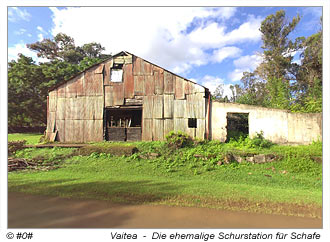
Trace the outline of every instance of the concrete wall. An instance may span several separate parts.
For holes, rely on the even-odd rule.
[[[305,144],[322,138],[322,114],[317,114],[291,113],[287,110],[272,109],[254,106],[240,104],[224,103],[213,101],[211,107],[211,123],[210,132],[212,140],[219,140],[223,142],[226,140],[227,134],[227,113],[249,113],[249,136],[252,137],[257,133],[263,131],[265,138],[276,143],[296,143]]]

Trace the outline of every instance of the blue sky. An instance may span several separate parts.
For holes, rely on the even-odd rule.
[[[8,7],[8,60],[16,59],[19,52],[32,57],[37,61],[46,61],[37,58],[36,54],[26,48],[26,44],[42,40],[44,38],[53,38],[57,33],[62,32],[67,34],[74,38],[77,45],[93,42],[101,43],[106,49],[105,53],[110,53],[114,54],[122,50],[128,51],[207,87],[212,91],[220,84],[224,84],[226,94],[230,95],[229,84],[239,84],[243,71],[253,71],[261,60],[261,35],[259,31],[260,24],[269,14],[273,14],[280,9],[285,9],[289,21],[298,14],[302,17],[296,29],[289,37],[293,39],[299,36],[309,36],[320,29],[320,17],[322,13],[322,7],[225,7],[221,8],[171,7],[160,8],[156,7],[140,7],[136,8],[126,7],[86,7],[76,8],[54,7]],[[299,52],[294,58],[299,62]]]

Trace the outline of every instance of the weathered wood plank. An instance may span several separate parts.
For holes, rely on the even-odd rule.
[[[164,119],[164,137],[170,132],[174,130],[174,120],[172,119]]]
[[[174,100],[174,118],[185,118],[186,114],[185,116],[186,110],[186,100]]]
[[[163,94],[164,90],[164,76],[163,72],[156,71],[155,70],[153,74],[155,86],[155,94],[159,94],[159,95]]]
[[[196,138],[200,139],[204,139],[205,137],[205,119],[197,119],[197,125],[196,134]]]
[[[149,119],[153,118],[153,96],[144,96],[143,103],[143,118],[145,119]]]
[[[164,118],[173,118],[174,106],[174,95],[164,95]]]
[[[154,95],[155,93],[155,84],[153,78],[153,76],[145,76],[144,87],[145,94],[143,95]]]
[[[126,64],[124,67],[124,97],[127,98],[133,98],[134,96],[134,83],[133,70],[132,72],[133,65],[131,64]]]
[[[153,119],[153,140],[157,141],[161,141],[164,140],[164,120],[162,119]]]
[[[187,120],[183,118],[174,118],[174,131],[177,131],[175,132],[179,131],[186,132],[187,126],[188,126],[187,124]]]
[[[174,94],[175,92],[175,77],[170,73],[166,71],[164,71],[164,93],[167,94]]]
[[[184,84],[185,80],[181,78],[177,76],[176,75],[175,86],[175,99],[177,100],[181,99],[185,99]]]
[[[153,139],[152,131],[153,129],[153,121],[154,120],[145,118],[143,119],[142,130],[142,140],[145,141],[152,141]]]
[[[163,96],[161,95],[155,95],[157,96],[153,96],[153,116],[154,120],[156,118],[160,119],[163,118],[163,109],[164,111]]]
[[[140,96],[145,95],[144,86],[145,79],[144,76],[134,76],[134,95],[138,95]]]
[[[125,101],[125,105],[141,105],[143,104],[143,100],[141,99],[132,99],[126,98]]]

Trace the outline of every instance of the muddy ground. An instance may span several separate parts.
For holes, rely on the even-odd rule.
[[[289,216],[270,215],[240,212],[233,212],[213,209],[201,208],[173,207],[142,205],[118,205],[107,201],[75,199],[34,195],[29,195],[21,193],[9,193],[8,198],[8,227],[11,228],[322,228],[322,220],[318,219]]]

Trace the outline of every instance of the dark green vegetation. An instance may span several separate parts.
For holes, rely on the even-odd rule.
[[[224,90],[221,84],[217,89],[214,95],[215,99],[225,102],[235,102],[244,104],[257,105],[272,108],[287,109],[293,112],[322,112],[322,23],[320,24],[319,29],[316,33],[308,37],[299,37],[293,40],[290,35],[299,23],[300,16],[294,17],[290,22],[286,17],[285,11],[281,10],[267,17],[261,24],[260,28],[263,43],[262,48],[264,50],[262,54],[263,60],[253,72],[245,72],[241,80],[241,85],[230,86],[233,94],[231,100],[223,96]],[[297,51],[301,51],[301,64],[298,64],[293,61],[293,54]]]
[[[14,191],[55,196],[108,200],[115,202],[129,204],[161,204],[173,206],[193,206],[267,213],[312,217],[321,217],[322,197],[322,143],[317,142],[307,146],[282,146],[271,144],[260,136],[253,139],[243,138],[227,143],[199,141],[193,141],[188,138],[188,142],[178,141],[187,139],[184,134],[176,135],[168,135],[168,141],[160,142],[112,143],[99,143],[91,145],[98,147],[98,151],[84,156],[77,154],[77,149],[61,148],[47,148],[39,149],[33,148],[17,151],[16,157],[33,159],[38,157],[46,161],[57,161],[58,169],[47,171],[24,170],[19,172],[9,172],[8,177],[9,191]],[[275,161],[261,164],[255,164],[247,162],[224,164],[225,157],[229,154],[234,154],[244,156],[254,154],[272,154],[278,157]],[[117,156],[111,153],[112,147],[121,147],[135,147],[139,150],[131,154]]]
[[[73,38],[65,34],[59,33],[52,39],[45,39],[29,45],[27,47],[37,52],[38,56],[48,59],[48,62],[40,63],[35,63],[32,59],[21,54],[17,61],[12,61],[8,63],[8,127],[34,126],[45,125],[47,120],[46,113],[48,89],[54,85],[60,82],[68,79],[77,73],[109,57],[110,56],[101,54],[104,49],[100,44],[92,42],[81,46],[76,46]]]

